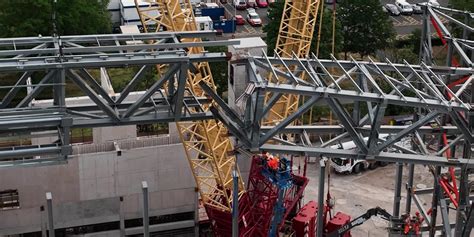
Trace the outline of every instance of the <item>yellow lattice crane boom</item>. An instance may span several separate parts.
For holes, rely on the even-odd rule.
[[[307,58],[310,52],[311,44],[317,20],[318,10],[321,4],[321,0],[286,0],[283,13],[278,36],[275,48],[275,53],[282,58],[290,58],[294,57],[301,58]],[[299,101],[298,96],[292,95],[283,95],[275,104],[270,111],[269,114],[264,122],[264,125],[275,125],[297,109]],[[270,76],[269,80],[274,83],[280,82],[278,78],[271,75]],[[266,102],[270,97],[269,93],[266,95]],[[294,70],[296,68],[290,68],[290,70]]]
[[[211,206],[220,210],[230,212],[232,207],[232,184],[232,173],[235,163],[235,157],[232,153],[233,149],[233,145],[228,137],[226,127],[212,119],[208,121],[188,122],[178,122],[177,126],[185,151],[199,190],[201,198],[205,204]],[[197,31],[197,28],[191,4],[189,0],[151,0],[145,1],[149,4],[147,7],[139,6],[138,1],[135,0],[135,4],[145,31],[145,32],[168,31]],[[186,83],[187,91],[192,92],[194,96],[199,97],[205,96],[198,83],[204,81],[215,90],[215,86],[209,65],[206,61],[202,63],[194,63],[195,70],[189,70]],[[188,54],[200,53],[205,50],[200,47],[188,48]],[[244,184],[240,180],[239,187],[239,198],[245,191]],[[202,40],[195,38],[191,40],[195,42]],[[206,106],[203,110],[210,110]]]

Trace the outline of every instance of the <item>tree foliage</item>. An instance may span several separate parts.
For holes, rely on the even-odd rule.
[[[270,22],[264,26],[263,30],[267,33],[266,41],[268,49],[268,54],[272,55],[275,48],[278,36],[285,3],[285,1],[276,1],[273,5],[268,11]],[[323,58],[328,58],[332,50],[332,11],[328,9],[324,10],[322,22],[323,21],[321,33],[320,44],[320,48],[318,57]],[[341,27],[339,21],[336,21],[335,42],[336,40],[335,49],[335,55],[342,49],[341,44],[342,40]],[[319,23],[320,18],[318,14],[318,17],[313,36],[311,46],[311,51],[316,54],[316,48],[318,39]]]
[[[52,17],[53,9],[54,5],[52,0],[17,0],[13,1],[0,1],[0,9],[2,9],[0,15],[0,37],[13,37],[46,35],[52,35],[53,30]],[[56,12],[57,32],[61,35],[93,34],[108,33],[111,31],[110,13],[106,10],[109,0],[58,0],[55,6]]]
[[[387,14],[383,12],[381,4],[379,0],[352,0],[342,2],[338,11],[338,16],[341,22],[343,30],[343,51],[346,52],[358,53],[363,57],[374,53],[378,50],[384,49],[390,45],[395,35],[392,23]]]
[[[268,9],[268,17],[270,20],[268,24],[263,27],[263,31],[266,32],[267,36],[266,35],[267,50],[269,55],[273,56],[274,49],[275,49],[282,17],[285,3],[285,1],[275,1],[275,3],[271,5]]]
[[[474,12],[474,1],[470,0],[450,0],[450,3],[451,7],[456,9],[470,11],[470,12]]]
[[[221,61],[217,62],[210,62],[209,64],[211,71],[213,77],[214,83],[216,86],[217,93],[221,96],[225,95],[224,94],[228,89],[228,63],[225,61]],[[228,50],[226,46],[214,46],[212,47],[207,47],[206,50],[210,52],[227,52]]]
[[[332,41],[333,33],[333,17],[332,12],[329,8],[325,8],[322,21],[320,41],[318,58],[330,58],[330,54],[332,53],[332,49],[333,39]],[[343,39],[341,23],[338,19],[336,19],[335,26],[335,36],[334,55],[337,55],[342,49],[342,43]],[[319,27],[319,23],[320,19],[318,14],[318,20],[315,28],[314,35],[312,41],[311,51],[316,54],[317,50],[316,48],[317,46]]]

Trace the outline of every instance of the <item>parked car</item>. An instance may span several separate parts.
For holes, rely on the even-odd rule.
[[[267,0],[256,0],[256,3],[259,8],[264,8],[268,7],[268,4]]]
[[[242,15],[235,15],[236,24],[239,25],[245,25],[245,21]]]
[[[429,0],[428,3],[430,5],[434,6],[435,7],[439,7],[440,5],[437,0]]]
[[[267,0],[269,6],[273,6],[273,5],[275,2],[275,0]]]
[[[400,12],[397,7],[393,4],[386,4],[385,7],[390,15],[395,16],[399,16],[400,14]]]
[[[247,21],[248,21],[250,25],[255,26],[260,26],[262,25],[262,21],[259,16],[255,11],[253,8],[253,11],[248,11],[247,17]]]
[[[380,166],[382,167],[388,165],[388,162],[376,161],[372,161],[364,159],[350,159],[342,157],[331,157],[330,160],[330,165],[334,170],[335,172],[340,174],[345,173],[354,173],[356,174],[366,169],[374,169]],[[350,141],[331,146],[330,148],[333,149],[354,150],[358,148],[354,141]],[[404,139],[396,143],[396,145],[400,146],[405,148],[410,147],[410,139]],[[389,138],[389,134],[380,134],[379,137],[380,139],[385,140]],[[390,152],[400,152],[393,148],[389,148]],[[368,142],[368,137],[364,137],[364,142]]]
[[[400,12],[401,14],[406,15],[412,15],[413,13],[413,9],[411,5],[412,4],[410,4],[404,0],[397,0],[395,4]]]
[[[423,11],[420,5],[415,4],[411,4],[413,9],[413,13],[416,14],[423,14]]]
[[[245,10],[247,8],[247,4],[246,0],[233,0],[233,4],[236,9],[241,10]]]
[[[257,7],[257,3],[256,0],[247,0],[247,8],[255,8]]]

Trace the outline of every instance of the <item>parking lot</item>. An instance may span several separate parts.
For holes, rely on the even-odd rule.
[[[263,31],[263,27],[264,25],[268,24],[269,20],[267,16],[267,12],[268,8],[256,8],[256,11],[260,17],[262,21],[262,26],[256,27],[251,26],[247,21],[246,21],[245,25],[238,25],[237,27],[237,31],[235,35],[237,38],[242,37],[254,36],[258,36],[262,37],[265,36]],[[239,10],[235,9],[231,2],[229,0],[227,4],[223,4],[227,10],[227,11],[233,15],[240,15],[246,20],[247,11],[245,10]]]
[[[394,26],[397,33],[397,39],[407,39],[415,29],[421,29],[422,23],[422,15],[414,14],[410,16],[403,15],[397,16],[392,16],[388,17],[392,20]],[[263,27],[254,27],[247,23],[241,26],[237,26],[237,31],[234,36],[238,38],[241,37],[257,36],[264,37]],[[236,10],[229,0],[227,4],[223,4],[229,13],[233,15],[240,15],[246,19],[246,10]],[[262,20],[263,24],[264,25],[268,24],[269,20],[267,16],[267,12],[268,8],[257,8],[256,10]],[[381,0],[381,4],[384,5],[388,3],[394,4],[395,0]],[[438,0],[441,6],[447,6],[449,0]],[[424,0],[408,0],[409,3],[419,3],[424,2]],[[441,18],[442,22],[447,22],[445,18]]]

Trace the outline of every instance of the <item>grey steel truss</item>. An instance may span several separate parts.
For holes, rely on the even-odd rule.
[[[218,45],[224,46],[239,43],[235,41],[212,41],[180,43],[180,39],[202,37],[213,39],[216,32],[208,31],[197,32],[133,34],[45,37],[18,38],[0,39],[0,74],[18,77],[16,83],[9,85],[2,84],[0,88],[3,92],[0,105],[0,135],[9,136],[33,132],[56,131],[57,141],[51,144],[37,145],[17,145],[0,150],[0,167],[8,167],[14,165],[46,164],[64,161],[71,152],[69,137],[71,128],[84,128],[165,122],[212,119],[212,113],[202,111],[202,106],[210,102],[207,98],[198,98],[185,88],[185,81],[189,67],[195,62],[225,61],[229,58],[225,53],[207,53],[187,55],[184,49],[188,47]],[[100,78],[93,74],[91,69],[133,67],[139,70],[127,80],[123,90],[118,93],[109,93],[100,83]],[[158,78],[154,78],[146,91],[137,91],[137,86],[145,80],[145,74],[156,66],[167,67],[166,72]],[[80,104],[70,100],[65,87],[76,86],[83,96]],[[27,83],[33,77],[33,83]]]
[[[449,166],[459,169],[474,169],[474,162],[469,155],[456,153],[450,160],[442,156],[445,151],[460,146],[470,150],[474,137],[471,123],[472,115],[472,86],[464,85],[453,91],[446,85],[446,79],[473,78],[474,69],[470,67],[447,67],[429,66],[424,63],[419,65],[397,64],[388,61],[384,62],[347,60],[338,60],[334,57],[330,60],[317,59],[314,55],[309,59],[254,57],[236,62],[240,64],[246,63],[248,76],[252,93],[247,96],[246,107],[244,114],[232,109],[209,88],[202,83],[203,89],[213,98],[215,108],[211,111],[224,123],[243,146],[255,151],[268,151],[274,153],[357,159],[387,162],[429,165],[433,167]],[[262,120],[269,113],[269,109],[281,95],[290,94],[299,96],[301,102],[298,109],[274,126],[261,126]],[[338,118],[339,125],[295,125],[295,121],[301,118],[312,106],[328,106]],[[411,107],[419,118],[410,125],[396,126],[381,125],[386,109],[391,106]],[[437,152],[428,151],[426,142],[420,137],[426,135],[438,136],[444,133],[459,136],[445,146],[441,146]],[[330,146],[350,138],[358,147],[353,150],[341,150]],[[337,134],[336,138],[323,142],[311,140],[307,134],[316,134],[320,136],[327,134]],[[276,77],[286,79],[286,83],[274,84],[261,77],[267,74],[272,74]],[[396,192],[394,213],[399,215],[400,203],[400,192]],[[400,145],[400,140],[418,140],[413,148]],[[425,229],[436,229],[436,221],[428,222]],[[446,117],[451,121],[448,125],[440,120]],[[360,108],[365,103],[367,110],[364,114]],[[263,98],[266,92],[270,94],[266,102]],[[469,208],[464,207],[463,212],[467,216]],[[288,70],[294,65],[298,66],[295,71]],[[350,112],[348,104],[359,104],[352,107]],[[387,138],[382,138],[381,134],[389,134]],[[467,179],[462,179],[460,183],[468,183]],[[449,221],[443,226],[451,228]],[[448,205],[443,198],[443,206]],[[401,187],[401,179],[397,186]]]

